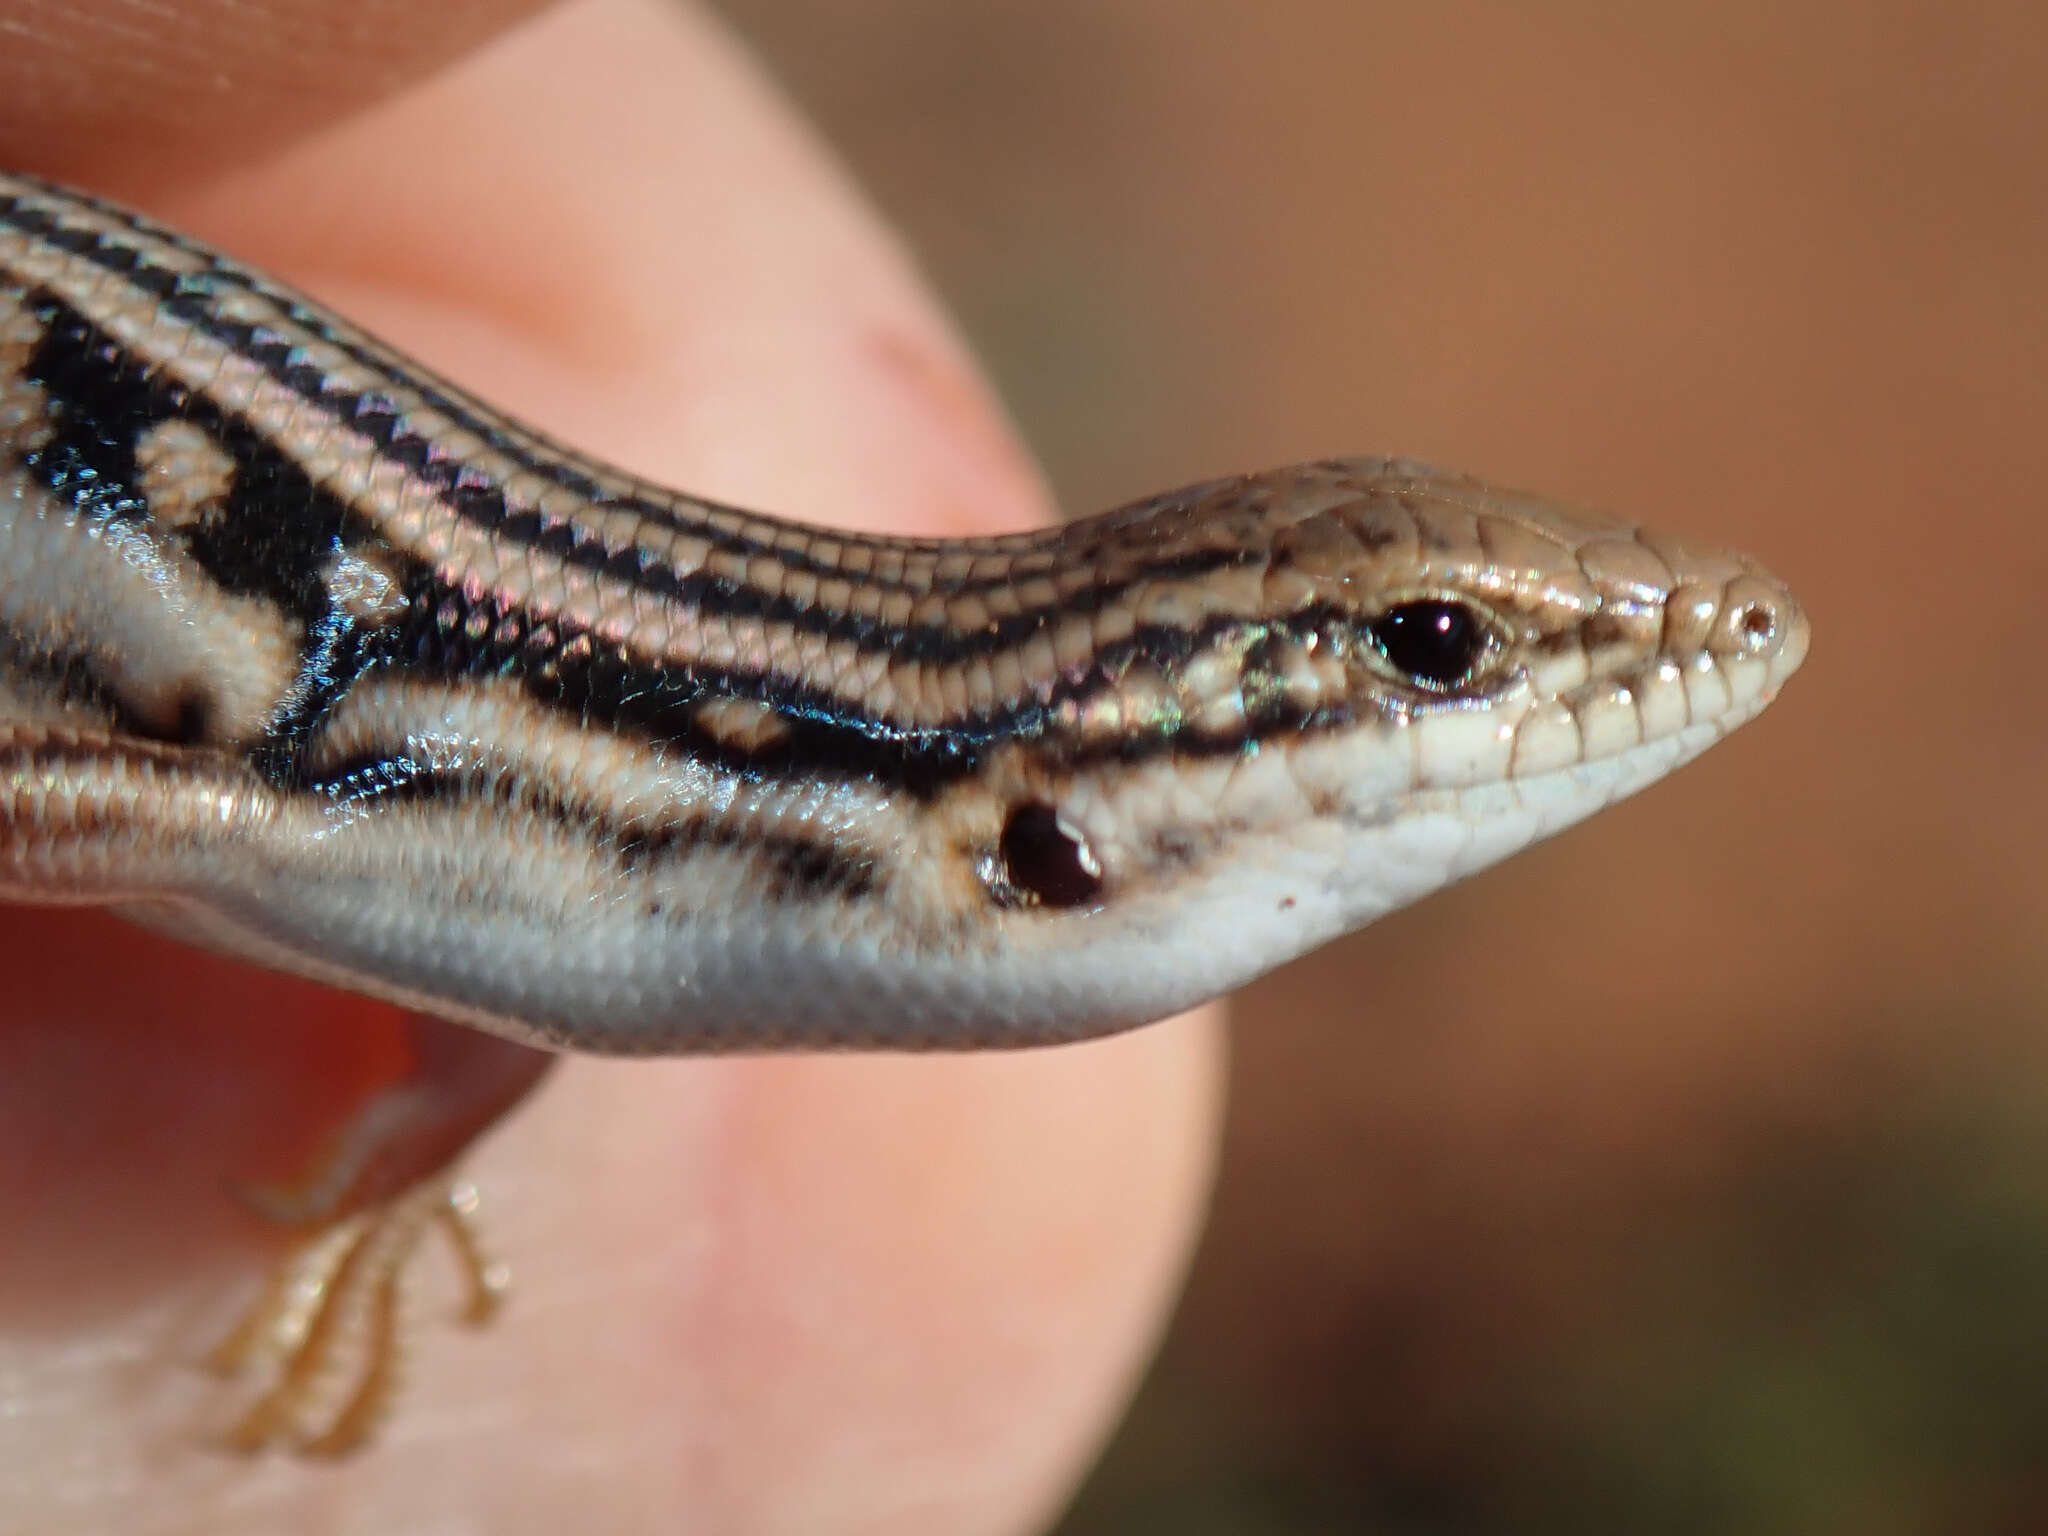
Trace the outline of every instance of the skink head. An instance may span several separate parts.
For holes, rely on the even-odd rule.
[[[1133,1023],[1222,990],[1512,852],[1652,782],[1761,710],[1806,655],[1808,621],[1786,588],[1750,560],[1405,462],[1348,459],[1197,487],[1070,530],[1101,570],[1143,569],[1095,619],[1098,647],[1064,678],[1042,734],[1002,752],[958,797],[958,848],[979,854],[976,866],[1019,1012],[1113,1010]]]

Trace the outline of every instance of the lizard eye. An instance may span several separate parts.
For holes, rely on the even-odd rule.
[[[1091,904],[1103,886],[1103,866],[1085,836],[1050,804],[1034,800],[1013,806],[1002,829],[999,848],[1004,884],[1031,903],[1050,907],[1076,907]]]
[[[1440,598],[1406,600],[1386,610],[1364,627],[1366,636],[1382,658],[1407,681],[1430,692],[1444,692],[1468,681],[1493,647],[1493,630],[1486,617],[1464,602]]]

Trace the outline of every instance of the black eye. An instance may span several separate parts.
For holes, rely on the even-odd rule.
[[[1050,907],[1073,907],[1091,904],[1103,886],[1103,869],[1083,834],[1064,819],[1055,807],[1043,802],[1027,802],[1012,808],[1001,833],[999,850],[1007,883],[1019,895]]]
[[[1463,603],[1438,599],[1418,599],[1393,606],[1366,626],[1367,636],[1386,661],[1412,682],[1432,690],[1450,689],[1465,681],[1488,652],[1489,631],[1484,619]]]

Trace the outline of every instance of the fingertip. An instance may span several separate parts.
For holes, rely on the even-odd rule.
[[[193,0],[177,5],[139,4],[134,0],[69,0],[9,8],[0,55],[0,163],[133,197],[206,178],[258,158],[371,102],[392,95],[539,10],[548,0],[350,0]]]

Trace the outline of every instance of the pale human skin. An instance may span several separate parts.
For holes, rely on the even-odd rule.
[[[99,915],[0,908],[0,1232],[0,1532],[329,1529],[1028,1532],[1049,1521],[1113,1423],[1173,1298],[1208,1182],[1221,1083],[1214,1011],[1083,1048],[1010,1056],[566,1064],[474,1157],[489,1232],[518,1275],[511,1306],[487,1335],[457,1330],[445,1264],[423,1264],[408,1388],[377,1444],[341,1467],[222,1455],[207,1440],[249,1396],[195,1366],[285,1240],[234,1206],[221,1182],[289,1170],[401,1057],[397,1011],[193,953]],[[823,520],[936,534],[1018,526],[1051,516],[1043,488],[906,260],[787,108],[712,23],[654,0],[581,0],[469,53],[533,4],[315,0],[166,7],[0,0],[0,161],[119,196],[266,267],[575,444],[694,491]]]

